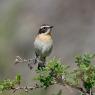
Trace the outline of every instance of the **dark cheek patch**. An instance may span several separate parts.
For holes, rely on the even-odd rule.
[[[38,33],[41,34],[41,33],[45,33],[47,29],[48,28],[44,28],[40,29]]]

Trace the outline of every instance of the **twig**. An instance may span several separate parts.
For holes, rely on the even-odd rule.
[[[37,57],[31,59],[27,59],[26,61],[26,59],[22,59],[20,56],[16,56],[16,58],[14,62],[14,64],[25,63],[29,65],[27,66],[31,69],[30,70],[37,64],[38,64],[38,67],[44,67],[46,65],[44,64],[43,63],[40,59],[39,61],[39,58],[35,58]]]
[[[38,59],[34,58],[30,59],[25,60],[27,59],[23,59],[19,56],[16,56],[16,58],[14,62],[14,64],[25,63],[29,65],[27,66],[31,69],[35,66],[36,62],[33,62]]]
[[[25,60],[27,59],[23,59],[19,56],[16,56],[16,58],[14,64],[23,63],[27,63],[32,61],[36,58]]]

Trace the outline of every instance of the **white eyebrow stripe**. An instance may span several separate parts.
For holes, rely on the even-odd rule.
[[[41,29],[45,27],[51,27],[47,25],[48,26],[42,26],[40,27]]]

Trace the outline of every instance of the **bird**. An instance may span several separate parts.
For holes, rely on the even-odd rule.
[[[51,26],[47,24],[42,24],[44,25],[40,25],[42,26],[40,27],[38,32],[35,38],[34,43],[35,57],[36,60],[35,61],[36,64],[37,60],[39,60],[38,65],[38,69],[45,67],[46,62],[46,58],[50,55],[53,48],[53,44],[52,33],[53,26]]]

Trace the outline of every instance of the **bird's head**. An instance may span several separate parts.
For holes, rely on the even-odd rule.
[[[38,34],[47,34],[45,35],[51,34],[51,33],[53,26],[49,26],[49,25],[44,24],[42,25],[41,26],[39,30]]]

